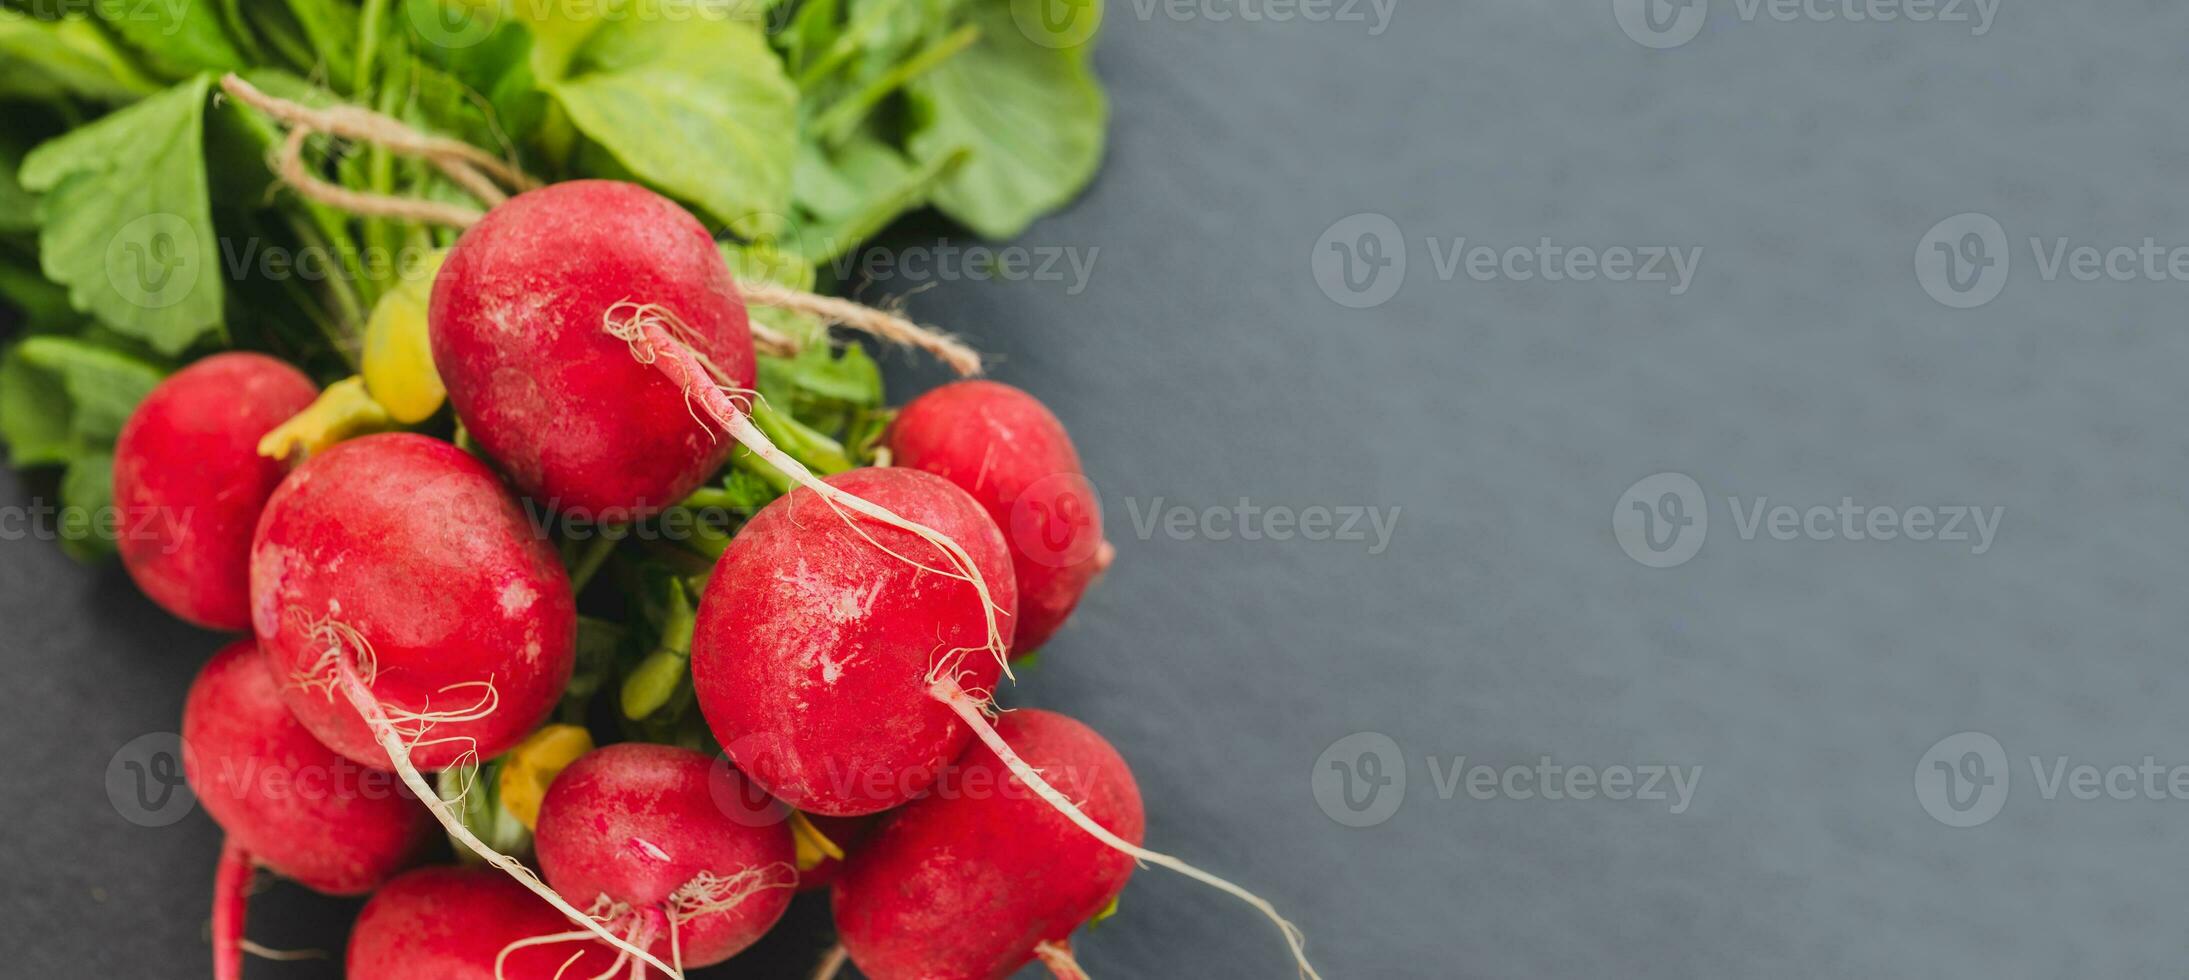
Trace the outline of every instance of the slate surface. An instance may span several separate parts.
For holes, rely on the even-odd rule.
[[[940,280],[916,304],[1000,354],[997,376],[1040,393],[1071,425],[1106,503],[1117,568],[1009,701],[1066,710],[1102,729],[1137,767],[1153,842],[1256,887],[1304,925],[1328,977],[2132,976],[2179,970],[2184,816],[2167,768],[2189,763],[2178,578],[2189,519],[2182,512],[2183,281],[2083,282],[2038,260],[2054,246],[2186,243],[2183,8],[2158,4],[2005,4],[1991,24],[1783,20],[1720,2],[1689,43],[1657,50],[1627,36],[1611,3],[1397,3],[1380,34],[1373,4],[1340,5],[1368,22],[1209,18],[1282,4],[1112,2],[1100,63],[1116,100],[1112,157],[1093,192],[1022,239],[1028,257],[1093,260],[1086,279]],[[200,976],[214,831],[201,814],[155,830],[122,820],[101,788],[109,758],[133,736],[174,729],[186,681],[217,640],[166,621],[114,570],[79,570],[44,542],[9,541],[0,562],[0,813],[0,940],[10,976]],[[1080,943],[1095,977],[1273,977],[1287,972],[1273,931],[1223,898],[1153,871],[1132,884],[1120,917]],[[1701,247],[1691,284],[1475,277],[1446,260],[1467,247]],[[1955,310],[1926,295],[1913,260],[1933,224],[1964,211],[1989,214],[2011,242],[2003,293],[1979,309]],[[1840,507],[1905,519],[1942,504],[2004,509],[1992,541],[1846,540],[1833,513],[1779,541],[1757,507]],[[1406,795],[1383,823],[1341,827],[1310,787],[1373,771],[1317,766],[1326,747],[1355,731],[1389,736]],[[1389,542],[1211,539],[1243,497],[1252,506],[1397,508]],[[1701,767],[1689,799],[1543,799],[1535,767]],[[254,903],[253,937],[270,946],[338,948],[351,906],[282,886]],[[1701,551],[1672,568],[1630,559],[1611,524],[1708,513]],[[1342,307],[1311,273],[1390,227],[1381,306]],[[823,942],[825,910],[806,905],[742,975],[795,976]],[[2086,801],[2050,773],[2145,762],[2160,775],[2121,777]],[[877,289],[898,292],[936,277],[899,260],[937,242],[901,234]],[[1663,482],[1628,488],[1660,471],[1687,475],[1705,497],[1669,510]],[[325,966],[252,964],[254,978],[329,976]],[[1375,742],[1353,741],[1329,760],[1355,767]],[[900,392],[933,377],[898,360]],[[8,477],[0,501],[15,506],[34,492]]]

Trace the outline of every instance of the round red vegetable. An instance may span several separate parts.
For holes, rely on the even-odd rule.
[[[931,690],[938,676],[955,676],[966,689],[991,689],[1000,673],[980,599],[970,583],[947,574],[940,550],[913,533],[865,517],[840,515],[813,492],[800,488],[766,506],[740,531],[716,567],[699,609],[691,663],[698,702],[715,735],[741,770],[778,798],[801,810],[833,817],[879,812],[914,798],[962,748],[972,732]],[[1006,643],[1017,602],[1002,534],[971,497],[939,477],[909,469],[855,469],[825,482],[956,540],[989,584]]]
[[[673,955],[668,928],[674,923],[682,964],[688,967],[708,966],[729,959],[761,938],[787,910],[796,880],[793,843],[782,806],[748,787],[740,773],[697,752],[666,745],[626,742],[587,753],[556,777],[541,805],[535,840],[539,862],[548,883],[578,908],[600,908],[610,927],[667,962]]]
[[[315,890],[338,895],[365,894],[402,867],[428,835],[433,822],[421,805],[388,771],[360,766],[325,747],[294,718],[280,698],[276,681],[255,641],[243,640],[228,645],[207,662],[190,689],[183,713],[184,773],[192,792],[217,824],[259,864]]]
[[[1032,792],[984,745],[974,745],[933,792],[886,817],[877,834],[850,859],[833,892],[834,917],[842,943],[861,972],[874,980],[944,977],[999,980],[1031,961],[1042,943],[1061,943],[1115,899],[1134,869],[1134,859],[1097,841]],[[1101,826],[1136,846],[1144,839],[1144,816],[1139,791],[1122,757],[1092,729],[1066,716],[1036,709],[1007,713],[995,726],[1006,743]]]
[[[1104,542],[1099,501],[1083,472],[1077,451],[1059,420],[1032,395],[1003,383],[977,380],[947,384],[906,404],[888,432],[887,443],[898,465],[941,475],[972,495],[1005,533],[1009,545],[1019,594],[1019,615],[1012,655],[1030,652],[1047,643],[1109,561],[1110,547]]]
[[[621,961],[614,950],[602,944],[578,937],[512,949],[496,975],[497,958],[513,943],[572,932],[573,927],[563,915],[497,870],[430,866],[404,874],[381,888],[365,906],[352,930],[347,953],[348,980],[568,980],[605,975]]]
[[[519,489],[553,508],[605,519],[632,517],[675,504],[725,462],[733,444],[696,423],[683,391],[604,330],[604,317],[620,305],[652,304],[674,315],[685,342],[741,389],[753,386],[755,362],[746,309],[728,266],[704,227],[674,202],[632,183],[590,180],[558,183],[519,195],[493,209],[457,241],[439,274],[429,306],[431,346],[455,411],[475,440],[506,469]]]
[[[282,462],[258,456],[257,444],[265,434],[313,402],[317,389],[302,372],[274,358],[251,353],[225,353],[202,359],[161,382],[137,407],[117,437],[112,488],[121,519],[118,547],[123,564],[140,588],[160,606],[194,624],[220,630],[245,630],[251,627],[248,582],[250,536],[264,504],[288,470]]]
[[[485,465],[449,444],[414,434],[383,434],[344,442],[306,462],[278,489],[264,510],[251,556],[254,625],[291,710],[322,742],[355,761],[384,768],[392,763],[338,680],[342,664],[350,661],[404,736],[417,736],[409,761],[422,770],[445,768],[468,754],[490,759],[516,744],[551,712],[573,673],[577,616],[568,578],[552,548]]]

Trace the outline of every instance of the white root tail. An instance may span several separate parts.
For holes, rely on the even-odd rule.
[[[688,343],[689,330],[674,313],[658,305],[623,301],[604,313],[604,329],[629,345],[634,360],[655,367],[684,393],[688,403],[726,434],[818,496],[860,536],[884,552],[922,570],[968,583],[975,589],[984,613],[986,638],[979,650],[989,651],[1009,674],[1007,644],[1002,632],[1000,612],[983,575],[969,554],[952,538],[827,483],[780,449],[751,421],[749,411],[738,400],[758,396],[735,389],[721,371]],[[892,550],[877,542],[846,511],[913,534],[941,552],[950,568],[936,568]]]
[[[810,980],[835,980],[848,960],[848,952],[844,946],[839,943],[831,947],[824,955],[812,974]]]
[[[574,907],[517,860],[484,843],[460,821],[410,760],[410,751],[434,717],[423,713],[404,713],[414,727],[408,739],[361,675],[358,665],[373,663],[369,645],[356,631],[341,624],[322,621],[311,633],[313,639],[330,644],[324,661],[332,670],[333,688],[342,693],[367,724],[399,777],[452,837],[494,867],[499,868],[593,936],[661,971],[675,980],[681,980],[683,974]]]
[[[1303,932],[1277,912],[1271,903],[1233,883],[1170,856],[1129,843],[1095,821],[1049,783],[1003,740],[985,715],[989,702],[966,692],[947,677],[933,685],[932,696],[949,706],[1006,767],[1046,802],[1100,842],[1143,863],[1159,865],[1231,895],[1253,906],[1280,928],[1302,976],[1315,980],[1322,980],[1305,955]]]
[[[1068,942],[1044,941],[1035,945],[1035,954],[1056,980],[1092,980],[1073,956]]]

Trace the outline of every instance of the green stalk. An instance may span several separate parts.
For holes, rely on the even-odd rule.
[[[980,39],[979,26],[969,24],[951,33],[911,58],[898,64],[822,112],[815,120],[812,130],[832,144],[839,144],[850,136],[860,122],[883,100],[913,80],[970,47]]]
[[[370,88],[373,78],[372,67],[376,58],[381,29],[381,23],[387,7],[387,0],[364,0],[360,15],[356,65],[353,75],[353,89],[357,98],[361,101],[369,100],[373,94]]]

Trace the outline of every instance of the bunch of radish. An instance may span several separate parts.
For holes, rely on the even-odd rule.
[[[217,655],[193,689],[185,729],[190,780],[228,836],[216,888],[215,974],[238,976],[243,882],[253,864],[335,895],[379,890],[357,922],[347,960],[354,978],[671,977],[734,957],[769,931],[801,888],[828,887],[844,955],[870,978],[1000,978],[1035,960],[1072,977],[1071,934],[1112,906],[1137,864],[1161,864],[1247,900],[1279,925],[1303,974],[1301,934],[1257,896],[1143,845],[1143,803],[1125,760],[1088,726],[1054,713],[997,709],[1014,658],[1046,644],[1110,560],[1094,495],[1061,423],[1031,395],[991,381],[956,382],[913,400],[871,441],[873,465],[817,473],[761,425],[752,324],[736,281],[707,231],[678,205],[633,184],[579,180],[510,197],[462,234],[441,265],[426,309],[432,359],[462,439],[435,438],[434,420],[271,459],[254,449],[313,397],[309,381],[266,357],[214,358],[174,376],[140,406],[116,453],[117,492],[134,505],[198,510],[185,539],[128,561],[149,595],[194,623],[253,632]],[[528,738],[556,716],[585,720],[578,597],[590,576],[534,517],[542,512],[657,516],[718,480],[734,456],[790,488],[754,511],[706,561],[689,553],[664,593],[680,609],[642,670],[667,673],[660,698],[624,694],[627,711],[682,697],[692,725],[649,741],[637,727],[543,769]],[[220,776],[246,764],[378,775],[378,790],[279,795]],[[526,832],[504,840],[469,817],[491,774]],[[399,871],[421,859],[432,820],[476,866]]]

